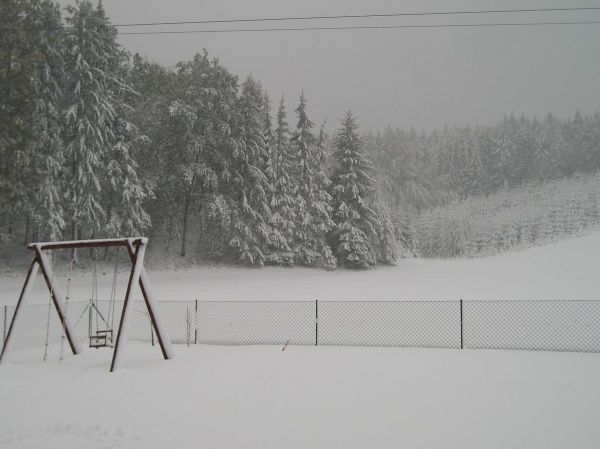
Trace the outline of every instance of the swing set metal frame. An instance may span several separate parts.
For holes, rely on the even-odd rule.
[[[92,248],[123,247],[127,249],[132,265],[125,296],[110,368],[111,373],[120,366],[120,351],[126,339],[124,335],[131,310],[130,305],[131,293],[134,286],[139,285],[150,320],[160,346],[164,360],[174,358],[170,342],[157,316],[157,309],[143,262],[148,239],[143,237],[135,238],[103,239],[51,242],[31,243],[26,247],[34,252],[34,256],[26,276],[6,337],[4,346],[0,356],[0,364],[10,346],[12,333],[15,327],[21,306],[27,300],[39,269],[41,270],[65,335],[73,354],[77,356],[82,350],[82,346],[75,336],[74,327],[69,321],[65,312],[65,299],[53,280],[52,271],[45,251],[65,249]]]

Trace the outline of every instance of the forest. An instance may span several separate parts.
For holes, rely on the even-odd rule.
[[[172,67],[163,67],[119,46],[118,33],[101,5],[82,0],[63,11],[48,0],[6,0],[0,6],[0,191],[0,246],[33,241],[146,235],[166,252],[182,258],[257,266],[267,265],[364,268],[391,263],[408,252],[432,256],[456,255],[416,244],[430,210],[474,198],[485,198],[508,189],[600,170],[600,114],[561,119],[549,114],[543,119],[507,115],[495,126],[455,127],[426,133],[387,127],[383,131],[361,132],[357,118],[348,110],[337,124],[314,123],[310,117],[309,99],[301,92],[295,99],[272,98],[254,77],[240,78],[204,50]]]

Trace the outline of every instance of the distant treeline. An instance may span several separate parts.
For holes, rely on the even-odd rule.
[[[380,188],[386,198],[396,209],[418,211],[445,204],[454,199],[462,199],[477,195],[488,195],[504,188],[511,188],[534,181],[547,180],[570,176],[576,173],[590,173],[600,170],[600,114],[584,117],[578,111],[572,119],[560,120],[549,113],[543,121],[524,117],[507,116],[496,126],[479,127],[447,128],[427,134],[409,130],[386,128],[383,132],[371,133],[367,136],[367,147],[377,167]]]

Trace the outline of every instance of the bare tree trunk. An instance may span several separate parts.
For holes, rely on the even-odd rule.
[[[78,231],[78,227],[75,221],[76,220],[72,220],[71,226],[72,236],[71,236],[73,241],[78,239]],[[71,257],[77,265],[78,262],[78,257],[77,248],[72,248],[71,253]]]
[[[181,248],[180,257],[185,257],[186,253],[186,244],[189,212],[192,198],[192,194],[194,190],[195,186],[195,181],[196,177],[194,175],[186,192],[184,207],[183,220],[182,239],[182,243]]]
[[[30,230],[30,219],[28,215],[26,218],[26,219],[24,235],[24,242],[22,243],[26,244],[30,242],[28,242]]]
[[[185,257],[186,253],[186,244],[187,232],[188,222],[189,208],[191,200],[191,196],[188,190],[188,192],[186,195],[184,206],[182,229],[182,235],[181,244],[180,257]]]

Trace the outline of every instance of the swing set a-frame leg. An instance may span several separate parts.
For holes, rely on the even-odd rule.
[[[145,251],[145,242],[135,248],[130,240],[127,244],[128,252],[132,262],[133,267],[129,278],[118,330],[116,340],[110,371],[112,372],[118,368],[120,360],[120,351],[126,335],[130,313],[129,308],[132,288],[139,284],[152,325],[157,336],[164,359],[169,359],[173,357],[170,342],[165,338],[165,334],[156,317],[156,309],[149,285],[147,275],[143,266],[143,262]]]
[[[59,319],[66,337],[70,346],[71,350],[74,355],[79,354],[82,350],[80,343],[76,338],[68,319],[62,306],[67,302],[53,284],[52,279],[52,274],[46,254],[36,245],[35,249],[39,263],[41,267],[43,276],[51,295],[50,295],[59,316]]]
[[[173,358],[173,353],[170,340],[165,336],[167,335],[157,317],[157,309],[156,302],[149,281],[149,279],[144,266],[142,266],[140,274],[139,283],[140,288],[148,313],[151,323],[158,340],[161,351],[165,360]],[[134,247],[129,243],[127,247],[132,263],[135,259]]]
[[[63,309],[64,300],[53,284],[51,270],[46,256],[39,247],[35,247],[35,255],[31,263],[13,315],[5,341],[2,353],[0,353],[0,364],[11,345],[11,339],[19,314],[21,307],[26,300],[30,293],[38,271],[41,268],[42,273],[47,285],[52,300],[73,354],[75,355],[81,352],[81,348],[78,340],[74,338],[74,334]]]
[[[5,340],[3,348],[0,354],[0,363],[1,363],[10,345],[12,333],[21,307],[24,301],[30,292],[37,274],[39,267],[37,257],[34,257],[29,267],[25,281],[23,286],[14,312],[11,321]]]

